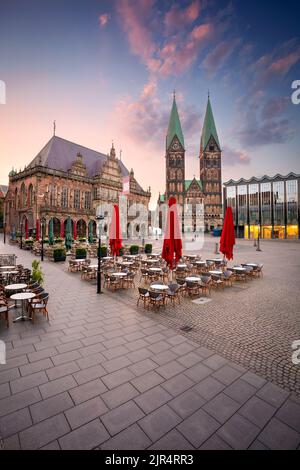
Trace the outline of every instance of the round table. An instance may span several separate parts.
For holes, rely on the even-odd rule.
[[[86,261],[86,259],[77,259],[73,260],[75,263],[81,263]]]
[[[27,316],[24,315],[24,301],[27,300],[34,298],[36,295],[36,294],[29,292],[24,292],[22,293],[17,293],[10,296],[11,299],[16,300],[21,300],[22,302],[22,312],[21,316],[18,317],[13,320],[13,322],[29,320],[31,320],[31,318]]]
[[[127,275],[127,273],[119,272],[115,272],[117,273],[109,273],[109,276],[112,277],[126,277]]]
[[[242,267],[233,267],[232,269],[236,271],[241,271],[242,272],[246,271],[246,269]]]
[[[178,263],[177,268],[186,268],[187,266],[187,264],[179,264]]]
[[[192,276],[191,277],[187,277],[186,276],[185,281],[192,282],[199,282],[202,280],[198,277]]]
[[[189,258],[197,258],[198,256],[199,255],[192,254],[190,255],[184,255],[184,257]]]
[[[16,291],[25,289],[27,286],[27,284],[21,283],[17,284],[12,284],[5,286],[5,290],[12,291]]]
[[[120,264],[127,266],[132,266],[134,263],[135,262],[129,261],[124,261]]]
[[[247,266],[254,267],[254,268],[258,266],[258,264],[254,263],[246,263],[245,266]]]
[[[110,256],[104,256],[106,257],[101,257],[102,260],[110,260],[114,258]]]
[[[98,268],[98,264],[91,264],[87,266],[87,268],[96,269]]]
[[[206,261],[195,261],[195,264],[200,265],[206,265]]]
[[[215,275],[219,276],[223,274],[223,272],[219,270],[213,270],[208,272],[210,273],[208,274]]]
[[[154,272],[162,272],[162,269],[161,268],[157,268],[153,267],[154,268],[149,268],[149,271]]]
[[[1,271],[3,269],[7,270],[16,269],[16,266],[0,266]]]
[[[150,255],[150,256],[155,257],[159,257],[162,255],[158,253],[153,253],[151,254]]]
[[[147,263],[151,263],[149,264],[153,263],[157,263],[160,261],[157,259],[148,259],[144,261]]]
[[[165,291],[165,290],[169,290],[169,287],[165,285],[155,284],[154,284],[150,286],[151,289]]]

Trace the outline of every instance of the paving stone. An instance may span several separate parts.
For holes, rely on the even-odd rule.
[[[205,400],[209,400],[216,396],[219,393],[225,388],[225,385],[220,382],[212,377],[210,376],[209,376],[193,387],[193,391],[194,390],[202,396]]]
[[[168,363],[158,368],[157,367],[157,372],[161,375],[166,379],[169,379],[174,376],[180,374],[184,369],[185,371],[185,367],[177,361],[172,361]]]
[[[189,450],[194,449],[192,445],[184,438],[184,436],[175,429],[173,429],[168,433],[149,447],[149,449],[154,450],[176,450],[174,451]]]
[[[130,370],[137,376],[143,375],[153,369],[157,368],[157,364],[150,359],[148,358],[138,362],[137,362],[130,366],[129,369]]]
[[[131,363],[139,362],[140,361],[153,356],[153,353],[149,350],[147,348],[143,348],[132,352],[128,353],[126,357],[131,361]]]
[[[180,374],[162,383],[162,386],[174,397],[178,396],[179,395],[194,385],[194,382],[183,374]]]
[[[63,450],[89,450],[94,448],[98,446],[109,438],[109,435],[99,419],[96,419],[85,425],[67,434],[59,439],[59,444]]]
[[[69,375],[80,370],[79,366],[74,362],[69,362],[60,365],[56,367],[52,367],[52,368],[46,370],[46,373],[49,379],[50,380],[54,380],[61,377],[68,375]]]
[[[170,345],[175,346],[184,342],[186,342],[186,338],[184,336],[180,335],[175,335],[170,338],[169,337],[167,341]]]
[[[189,352],[189,353],[183,356],[178,358],[178,362],[179,362],[185,366],[185,367],[189,368],[202,361],[204,359],[194,352]]]
[[[269,448],[263,444],[258,440],[255,440],[248,449],[249,450],[269,450]]]
[[[199,382],[206,377],[212,374],[213,372],[214,371],[201,363],[200,363],[193,366],[186,370],[185,371],[184,373],[195,382],[197,383]]]
[[[52,381],[42,385],[39,387],[42,395],[43,399],[56,395],[62,392],[70,389],[75,387],[77,385],[73,377],[74,376],[69,375]]]
[[[105,356],[106,359],[109,360],[120,357],[125,355],[129,352],[127,348],[128,347],[126,347],[122,345],[117,346],[117,347],[106,350],[102,352],[103,356]]]
[[[0,385],[0,399],[10,396],[11,392],[10,393],[10,388],[8,383],[3,383],[5,384]]]
[[[16,393],[23,392],[23,390],[27,390],[27,389],[35,387],[44,383],[48,382],[48,379],[44,371],[39,371],[41,372],[36,372],[35,374],[31,374],[12,381],[10,383],[12,393]]]
[[[18,434],[15,434],[3,440],[4,448],[4,450],[20,450],[20,443]]]
[[[248,371],[240,378],[257,388],[261,388],[266,382],[266,379],[265,379],[250,371]]]
[[[45,358],[51,358],[58,354],[58,351],[53,347],[49,347],[51,348],[46,348],[39,351],[38,351],[31,353],[28,354],[28,358],[30,362],[38,361]]]
[[[247,449],[255,439],[258,435],[260,431],[258,427],[251,423],[242,416],[237,413],[232,417],[219,429],[217,434],[234,449]]]
[[[11,350],[6,351],[6,355],[7,359],[13,358],[18,356],[22,356],[28,353],[36,351],[35,350],[32,344],[28,345],[27,345],[20,347],[11,349]]]
[[[192,390],[188,390],[171,401],[169,402],[169,406],[182,418],[186,418],[201,407],[205,402],[205,400],[199,396],[196,392]]]
[[[76,428],[98,417],[99,417],[108,411],[108,408],[100,397],[95,397],[76,406],[66,411],[65,415],[72,429]]]
[[[41,401],[30,406],[30,410],[32,418],[34,423],[37,423],[45,419],[49,418],[62,412],[68,409],[73,407],[74,405],[67,391],[62,393],[55,396]]]
[[[134,424],[118,434],[101,445],[101,450],[142,450],[147,448],[151,443],[151,441],[137,424]]]
[[[6,382],[5,381],[2,377],[3,373],[5,376],[5,372],[8,373],[16,368],[20,366],[28,363],[28,360],[26,355],[23,355],[8,359],[7,358],[6,364],[1,364],[0,383]]]
[[[102,380],[106,386],[110,389],[112,389],[126,382],[130,381],[135,377],[133,373],[127,368],[125,368],[114,372],[110,374],[105,375],[102,379]]]
[[[130,365],[131,363],[127,356],[122,356],[111,360],[103,362],[102,365],[106,370],[109,373],[116,371],[117,371]]]
[[[134,386],[136,388],[142,393],[149,389],[150,389],[163,382],[164,382],[164,378],[154,371],[151,371],[141,376],[133,378],[131,382]],[[134,375],[131,372],[132,376]]]
[[[148,349],[152,351],[153,353],[157,353],[157,354],[165,351],[170,350],[170,346],[165,340],[163,341],[155,342],[155,343],[148,345]],[[175,357],[177,357],[177,354],[175,354]]]
[[[141,410],[133,401],[130,401],[110,411],[106,414],[101,417],[101,420],[112,436],[116,434],[125,429],[140,419],[145,415]]]
[[[147,414],[153,411],[163,405],[167,402],[172,399],[172,396],[165,390],[160,386],[156,386],[140,395],[134,400],[142,410]]]
[[[201,362],[208,367],[214,370],[218,370],[219,368],[223,366],[228,362],[227,359],[217,354],[215,354],[202,361],[204,362]]]
[[[17,378],[20,377],[20,374],[18,369],[16,368],[14,369],[6,370],[2,372],[0,372],[0,384],[2,384],[8,382]]]
[[[74,377],[77,383],[80,385],[91,380],[104,376],[107,373],[104,368],[100,365],[95,365],[95,366],[82,370],[73,374]]]
[[[76,405],[92,398],[96,396],[101,395],[108,390],[107,389],[107,388],[101,380],[102,379],[96,379],[89,382],[85,383],[70,390],[69,389],[69,394],[70,394],[73,400]]]
[[[205,358],[207,358],[213,355],[214,353],[213,351],[203,346],[202,346],[198,348],[194,351],[202,357]]]
[[[136,397],[139,393],[130,383],[125,383],[117,387],[102,394],[101,396],[104,401],[109,408],[112,409],[119,406],[124,403]]]
[[[203,409],[212,416],[219,422],[222,424],[230,418],[239,408],[240,404],[235,401],[228,396],[223,393],[220,393],[215,397],[203,406]]]
[[[129,342],[126,344],[126,348],[130,351],[134,351],[138,350],[142,348],[146,348],[148,345],[148,344],[144,339],[137,339],[137,340]]]
[[[258,437],[261,442],[268,447],[273,450],[292,450],[297,448],[300,443],[300,434],[290,427],[281,421],[276,418],[272,418],[270,422],[266,426]]]
[[[205,441],[217,430],[220,425],[216,420],[204,411],[205,410],[200,409],[192,415],[184,420],[177,428],[192,445],[197,448]]]
[[[219,369],[215,372],[214,371],[213,377],[215,378],[226,385],[229,385],[242,375],[241,372],[240,372],[233,368],[229,366],[225,365]]]
[[[200,446],[200,450],[232,450],[232,448],[216,434],[215,434],[212,436]]]
[[[68,342],[64,344],[57,345],[57,349],[59,353],[63,353],[78,349],[80,349],[82,346],[82,342],[78,340],[74,341]]]
[[[86,369],[93,366],[98,364],[102,364],[105,360],[105,357],[101,354],[103,353],[95,353],[95,354],[88,356],[86,356],[82,358],[77,360],[76,362],[78,365],[80,369]]]
[[[255,394],[256,390],[256,388],[243,380],[238,379],[229,386],[225,388],[224,393],[229,396],[237,402],[241,404],[245,403],[251,397]]]
[[[239,413],[253,423],[261,428],[269,421],[276,411],[276,408],[275,408],[263,400],[254,395],[241,409],[240,407]]]
[[[29,405],[41,400],[41,395],[37,387],[32,389],[23,391],[23,392],[4,398],[0,402],[0,417],[10,413],[21,409]]]
[[[278,411],[276,414],[276,417],[291,427],[300,434],[300,404],[298,404],[290,400],[287,400]]]
[[[187,342],[182,342],[182,343],[177,345],[171,349],[171,351],[180,356],[184,355],[194,350],[196,348]]]
[[[176,426],[182,419],[167,405],[165,405],[149,414],[138,422],[138,423],[153,442],[159,439],[166,433]]]
[[[77,360],[75,359],[79,359],[82,357],[79,351],[77,350],[73,351],[70,351],[60,354],[57,355],[52,358],[52,360],[55,366],[56,366],[69,362]]]
[[[288,396],[289,394],[287,391],[282,389],[276,385],[270,382],[268,382],[257,392],[257,396],[263,399],[270,404],[276,407],[277,407],[281,406]]]
[[[32,422],[28,408],[24,408],[20,410],[5,416],[0,419],[0,435],[3,439],[7,437],[25,429],[32,425]]]
[[[49,451],[54,450],[52,451],[60,450],[60,448],[59,444],[57,440],[54,441],[50,443],[45,446],[44,446],[39,450],[47,450]]]
[[[30,427],[19,434],[20,438],[21,448],[24,450],[31,450],[38,449],[42,447],[52,441],[65,434],[69,431],[69,427],[65,417],[63,414],[62,414],[52,417]]]
[[[47,359],[42,359],[42,360],[20,366],[19,370],[20,370],[22,376],[30,375],[31,374],[44,370],[48,369],[54,366],[50,358],[45,358]]]

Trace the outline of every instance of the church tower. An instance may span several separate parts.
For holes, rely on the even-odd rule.
[[[209,95],[208,95],[208,99],[206,111],[201,137],[200,148],[200,178],[202,183],[204,195],[204,213],[205,229],[208,230],[212,229],[222,224],[222,190],[221,167],[221,149],[216,128]]]
[[[175,196],[179,204],[184,204],[184,192],[185,170],[185,155],[184,140],[176,102],[175,94],[174,92],[173,102],[169,122],[166,140],[166,188],[165,197],[166,203],[171,196]]]

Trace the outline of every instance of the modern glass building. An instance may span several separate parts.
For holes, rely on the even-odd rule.
[[[282,238],[293,239],[300,238],[300,233],[299,229],[300,225],[300,208],[299,204],[300,196],[300,174],[289,173],[286,177],[278,174],[273,177],[265,176],[261,178],[252,177],[251,179],[247,180],[243,178],[237,181],[230,180],[224,184],[224,212],[228,206],[232,207],[235,224],[236,236],[242,238],[257,238],[258,234],[262,238]]]

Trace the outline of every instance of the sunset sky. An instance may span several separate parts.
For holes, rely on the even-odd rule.
[[[151,186],[154,200],[165,188],[165,139],[174,88],[186,144],[186,177],[199,176],[199,148],[201,128],[209,89],[218,133],[223,152],[223,181],[234,178],[268,175],[293,171],[300,173],[300,106],[291,103],[292,81],[300,79],[299,1],[287,0],[283,2],[231,0],[0,0],[0,79],[6,83],[7,95],[6,105],[0,104],[0,184],[7,184],[9,172],[13,166],[18,169],[29,163],[51,137],[56,119],[56,135],[107,154],[113,139],[117,152],[122,148],[122,160],[129,169],[133,167],[137,178],[144,188]]]

